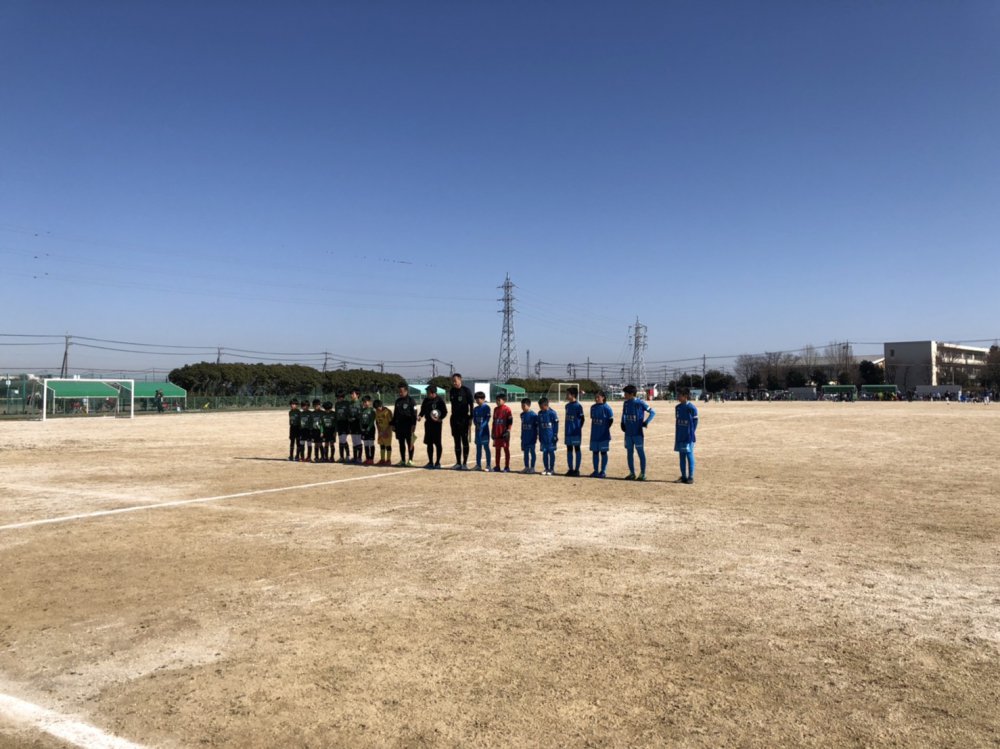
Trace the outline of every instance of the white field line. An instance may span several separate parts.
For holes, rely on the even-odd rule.
[[[47,709],[5,694],[0,694],[0,716],[20,727],[30,728],[43,732],[82,749],[145,749],[141,745],[110,735],[91,725],[66,717]]]
[[[146,510],[176,507],[188,505],[274,493],[298,490],[400,475],[420,470],[415,468],[389,473],[383,473],[284,487],[247,491],[238,493],[201,498],[147,504],[86,513],[27,521],[0,526],[0,531],[20,529],[42,525],[54,524]]]

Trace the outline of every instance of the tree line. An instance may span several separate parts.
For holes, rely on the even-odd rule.
[[[190,394],[205,396],[246,396],[267,395],[300,396],[316,393],[331,394],[357,387],[366,392],[394,392],[399,382],[406,379],[399,374],[362,369],[321,371],[309,366],[299,365],[252,363],[218,363],[203,362],[184,366],[171,371],[168,376],[169,381],[186,389]]]

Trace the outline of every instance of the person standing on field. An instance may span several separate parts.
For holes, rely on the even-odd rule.
[[[456,464],[452,467],[456,470],[468,470],[468,463],[470,448],[469,433],[475,407],[473,394],[469,388],[463,385],[462,374],[456,373],[452,377],[452,386],[449,392],[449,399],[451,406],[450,424],[455,446]]]
[[[413,443],[417,420],[417,409],[415,401],[409,394],[409,385],[405,382],[399,382],[398,387],[399,397],[396,399],[390,424],[393,428],[400,448],[400,461],[399,466],[407,466],[412,465],[413,454],[414,450]]]
[[[440,461],[442,454],[442,422],[448,411],[444,400],[438,395],[436,386],[428,384],[426,397],[422,401],[417,421],[424,420],[424,443],[427,447],[428,461],[426,468],[433,469],[441,469]]]
[[[693,484],[695,463],[694,456],[694,450],[698,420],[698,409],[689,401],[690,395],[690,388],[682,388],[678,390],[679,403],[675,408],[676,423],[675,430],[675,442],[674,449],[679,455],[681,477],[675,483]]]

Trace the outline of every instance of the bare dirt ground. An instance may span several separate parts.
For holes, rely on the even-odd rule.
[[[287,463],[284,413],[195,414],[0,424],[0,535],[0,691],[76,718],[139,744],[167,747],[290,747],[371,746],[1000,747],[1000,407],[956,404],[709,404],[701,407],[696,485],[677,485],[671,405],[660,404],[648,437],[651,483]],[[357,480],[25,527],[12,524],[73,514],[363,477]],[[63,747],[62,743],[13,720],[0,718],[0,747]],[[618,444],[610,468],[624,476],[624,452]]]

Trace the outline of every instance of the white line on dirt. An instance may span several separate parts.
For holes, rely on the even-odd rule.
[[[415,468],[387,473],[381,473],[292,486],[257,490],[210,497],[156,503],[71,515],[27,521],[0,526],[0,531],[19,529],[42,525],[53,524],[153,509],[166,508],[266,494],[306,489],[350,482],[402,475],[420,470]]]
[[[59,714],[53,711],[5,694],[0,694],[0,716],[18,726],[41,731],[82,749],[145,749],[140,745],[106,733],[95,727]]]

